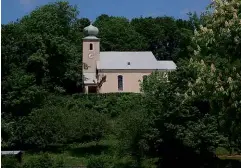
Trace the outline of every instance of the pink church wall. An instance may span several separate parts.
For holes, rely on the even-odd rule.
[[[105,70],[103,73],[103,71],[99,74],[106,75],[106,83],[105,81],[99,91],[101,93],[121,92],[129,92],[140,93],[140,82],[143,81],[143,76],[146,75],[150,75],[152,71],[153,70],[130,70],[132,71],[126,70]],[[122,75],[123,77],[123,91],[119,91],[118,88],[118,75]]]

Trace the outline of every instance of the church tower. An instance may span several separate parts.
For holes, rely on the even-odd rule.
[[[97,36],[99,32],[98,28],[90,24],[90,25],[84,28],[85,37],[83,39],[83,51],[82,56],[83,66],[82,66],[84,78],[85,92],[91,93],[91,92],[95,93],[97,89],[97,85],[96,87],[97,81],[97,77],[96,79],[97,73],[96,75],[97,69],[97,63],[100,59],[100,42],[99,38],[95,37]]]

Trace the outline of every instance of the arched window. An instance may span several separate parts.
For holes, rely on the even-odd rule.
[[[89,50],[93,50],[93,45],[94,44],[90,43]]]
[[[118,75],[118,91],[123,91],[123,76],[122,75]]]

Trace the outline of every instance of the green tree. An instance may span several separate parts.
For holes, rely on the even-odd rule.
[[[46,95],[46,93],[45,89],[41,86],[37,86],[35,83],[36,81],[34,75],[25,72],[24,70],[20,69],[16,69],[11,71],[11,73],[7,76],[6,76],[4,81],[2,81],[2,99],[3,99],[2,103],[3,107],[2,106],[2,111],[7,113],[12,112],[10,113],[14,116],[23,116],[28,114],[32,109],[32,108],[39,107],[43,101]]]
[[[32,73],[35,77],[36,85],[42,85],[50,91],[57,87],[61,87],[68,93],[72,93],[81,89],[82,82],[81,63],[81,56],[82,48],[80,44],[83,34],[81,30],[77,29],[86,24],[87,19],[77,20],[78,10],[74,7],[73,7],[66,2],[56,2],[37,8],[28,15],[24,16],[21,20],[16,23],[4,26],[4,38],[3,49],[4,67],[6,67],[6,73],[14,65],[22,69],[27,73]],[[8,46],[13,46],[12,43],[16,46],[11,48]],[[10,54],[12,56],[8,58]]]
[[[200,30],[195,32],[195,36],[193,37],[194,47],[195,51],[193,56],[196,58],[203,59],[209,62],[213,62],[217,68],[223,68],[220,66],[227,67],[232,67],[233,63],[235,63],[237,67],[236,68],[240,67],[240,60],[238,56],[241,51],[240,46],[240,38],[241,34],[240,23],[240,2],[233,0],[231,1],[215,1],[211,6],[212,12],[205,12],[207,13],[204,18],[203,25],[200,25]]]
[[[240,143],[240,131],[240,102],[240,73],[239,73],[241,66],[239,57],[241,49],[240,41],[241,31],[240,26],[241,20],[240,1],[236,0],[226,1],[219,1],[217,0],[210,6],[213,12],[206,11],[203,24],[197,32],[196,30],[193,38],[194,52],[193,58],[200,61],[198,63],[190,62],[190,66],[196,63],[195,67],[197,74],[196,81],[190,81],[190,88],[188,91],[189,94],[194,93],[190,98],[199,97],[199,99],[207,99],[210,107],[210,112],[216,115],[219,126],[219,131],[225,133],[223,134],[229,138],[229,149],[234,148],[239,149],[241,148],[236,146]],[[201,58],[205,61],[200,62]]]
[[[42,101],[45,97],[47,92],[68,93],[66,94],[80,92],[82,88],[82,80],[81,61],[82,45],[81,45],[83,34],[81,29],[89,23],[88,19],[77,19],[78,12],[76,8],[72,6],[67,2],[55,2],[35,9],[30,14],[25,16],[17,22],[11,23],[3,26],[2,33],[2,58],[3,62],[2,81],[2,95],[3,99],[2,106],[3,111],[15,115],[26,115],[34,108],[40,106]]]
[[[141,51],[146,50],[147,46],[147,44],[145,40],[142,35],[135,31],[134,27],[130,24],[129,20],[123,17],[114,17],[106,15],[102,15],[98,17],[94,23],[94,25],[98,27],[100,31],[99,36],[101,39],[101,46],[100,46],[102,51]]]
[[[11,117],[12,116],[6,116],[6,114],[2,112],[1,115],[1,132],[2,148],[4,150],[6,148],[14,146],[14,144],[13,144],[15,136],[14,135],[15,131],[14,131],[16,126],[16,122],[13,121]]]
[[[162,73],[154,73],[148,77],[147,81],[143,84],[143,88],[145,95],[144,105],[151,122],[150,125],[149,137],[148,141],[150,152],[154,156],[159,158],[159,164],[163,166],[167,164],[174,166],[182,163],[185,158],[202,160],[211,156],[215,149],[223,139],[218,132],[218,126],[215,119],[215,116],[211,114],[207,111],[200,108],[200,101],[191,99],[189,102],[185,102],[185,91],[189,88],[180,86],[176,82],[178,77],[183,79],[186,71],[193,71],[193,67],[187,67],[185,68],[179,68],[174,72],[168,73],[168,81]],[[174,165],[170,164],[169,160],[175,160]],[[194,163],[198,165],[202,163]],[[184,76],[177,76],[182,75]]]
[[[176,61],[179,59],[179,55],[186,55],[187,53],[187,45],[189,45],[191,34],[192,36],[192,27],[190,23],[190,22],[179,19],[180,20],[175,20],[174,18],[168,17],[164,16],[166,17],[162,17],[152,18],[153,17],[145,18],[136,18],[131,21],[131,26],[132,24],[136,31],[145,37],[145,41],[149,44],[146,50],[151,50],[158,60],[172,60]]]

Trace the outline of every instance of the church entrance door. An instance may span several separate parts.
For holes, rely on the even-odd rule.
[[[97,86],[88,86],[88,93],[97,93]]]

